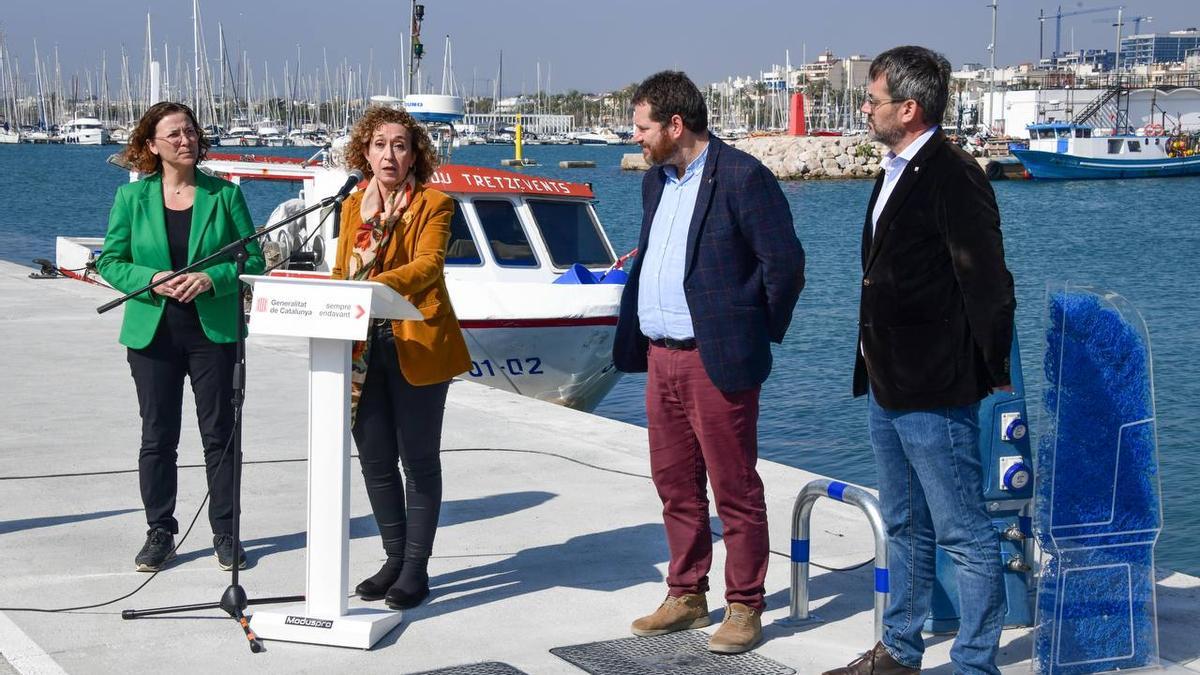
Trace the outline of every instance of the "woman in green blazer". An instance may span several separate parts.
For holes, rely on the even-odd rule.
[[[126,305],[119,341],[128,348],[128,361],[137,392],[142,425],[139,471],[141,493],[149,528],[144,546],[134,560],[138,571],[158,571],[174,554],[178,524],[174,516],[177,486],[177,450],[180,434],[184,377],[191,380],[203,446],[210,498],[209,515],[215,554],[222,569],[245,566],[245,553],[232,536],[234,465],[228,449],[233,431],[232,389],[241,294],[234,261],[219,260],[131,299]],[[96,267],[106,282],[124,293],[132,292],[255,231],[241,190],[234,184],[196,170],[210,146],[192,111],[183,104],[162,101],[146,111],[132,134],[124,156],[145,178],[119,187],[109,218],[108,233]],[[245,271],[252,274],[262,272],[265,264],[259,246],[251,242]]]

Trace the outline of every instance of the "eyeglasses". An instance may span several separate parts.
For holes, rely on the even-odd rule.
[[[868,97],[865,102],[866,107],[873,111],[882,106],[893,103],[902,103],[911,99],[888,99],[877,101],[869,97]]]
[[[196,129],[192,128],[188,128],[183,130],[176,130],[164,137],[155,137],[156,140],[161,140],[169,142],[173,147],[179,147],[182,143],[185,137],[190,141],[194,141],[198,140],[199,135]]]

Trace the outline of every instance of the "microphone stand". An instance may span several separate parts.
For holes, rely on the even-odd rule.
[[[246,316],[241,301],[236,304],[238,333],[233,379],[233,403],[234,429],[230,444],[234,464],[232,532],[234,550],[230,584],[217,602],[170,606],[146,609],[126,609],[121,612],[122,619],[130,620],[146,616],[220,608],[237,621],[244,631],[254,654],[263,651],[262,643],[249,627],[249,621],[244,612],[248,605],[300,602],[306,600],[304,595],[249,599],[239,582],[240,517],[242,453],[242,412],[245,396],[245,364]],[[102,314],[168,281],[220,258],[231,257],[235,262],[239,284],[249,255],[246,245],[319,209],[340,205],[346,196],[339,192],[287,218],[226,245],[219,250],[139,289],[98,307],[97,312]]]

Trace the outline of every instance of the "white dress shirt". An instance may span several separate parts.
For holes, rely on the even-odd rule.
[[[929,128],[910,144],[898,155],[889,151],[882,161],[881,166],[885,173],[884,181],[877,199],[872,215],[872,231],[874,235],[874,229],[899,178],[908,164],[938,128],[937,124]]]

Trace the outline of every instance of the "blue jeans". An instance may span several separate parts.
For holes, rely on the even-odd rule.
[[[951,654],[956,673],[1000,673],[995,664],[1005,608],[998,536],[985,509],[978,444],[978,405],[917,411],[899,411],[880,408],[873,395],[869,396],[869,430],[877,466],[881,507],[889,543],[890,597],[884,620],[883,645],[894,658],[905,666],[919,669],[925,649],[921,631],[930,608],[937,545],[943,547],[956,564],[960,603],[960,626]]]

